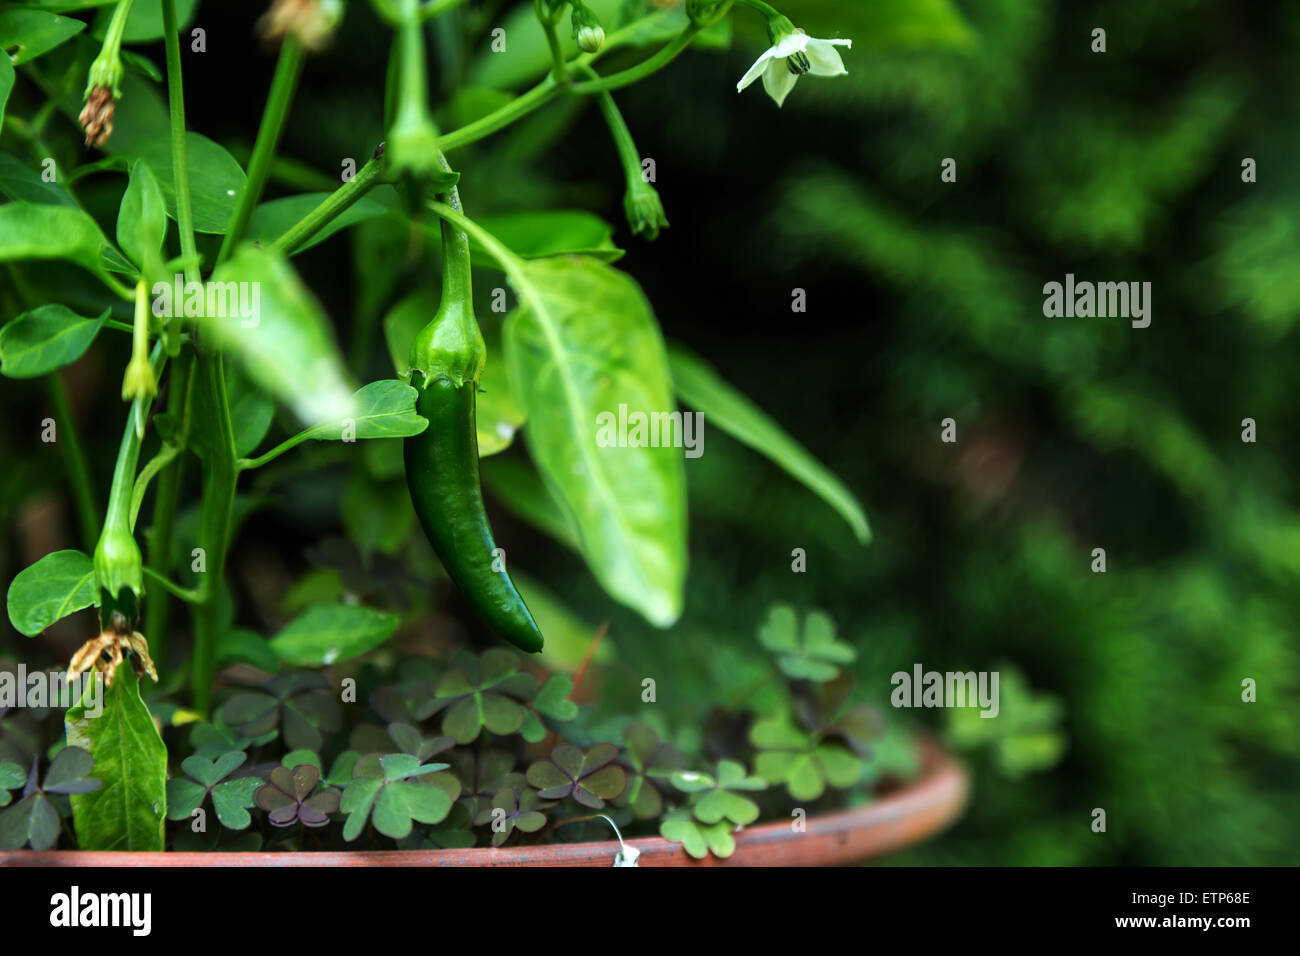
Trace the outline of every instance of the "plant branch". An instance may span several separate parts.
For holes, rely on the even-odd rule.
[[[247,181],[239,196],[216,260],[217,265],[226,260],[244,234],[256,205],[264,191],[276,150],[303,66],[304,52],[301,45],[290,32],[283,41],[252,155],[249,161]]]
[[[358,201],[382,181],[383,160],[381,155],[366,162],[351,180],[342,185],[303,218],[292,226],[272,243],[270,247],[289,255],[294,254],[323,228]]]
[[[169,106],[169,118],[176,216],[182,257],[188,260],[184,273],[187,281],[199,282],[198,257],[194,231],[185,134],[184,96],[177,21],[175,10],[175,0],[161,0]]]
[[[65,389],[58,372],[54,371],[45,376],[47,391],[54,415],[59,438],[58,443],[64,454],[83,543],[87,549],[92,549],[98,537],[99,513],[95,503],[93,484],[82,445],[72,416]]]

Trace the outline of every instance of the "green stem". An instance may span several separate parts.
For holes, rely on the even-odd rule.
[[[199,387],[203,389],[205,411],[209,419],[205,424],[212,446],[205,465],[203,491],[200,506],[200,537],[204,550],[205,573],[200,588],[200,597],[195,616],[195,643],[191,677],[192,703],[195,710],[206,718],[211,706],[216,651],[221,623],[221,600],[224,583],[224,566],[230,538],[237,474],[235,465],[234,442],[220,353],[202,352],[197,359]]]
[[[607,91],[602,91],[596,94],[597,102],[608,127],[629,186],[642,182],[641,159],[630,130],[611,94]],[[583,66],[579,69],[583,75],[599,79],[598,75],[589,67]]]
[[[778,10],[763,0],[733,0],[737,5],[747,7],[760,13],[769,19],[782,16]]]
[[[146,577],[159,583],[165,592],[189,603],[197,603],[201,597],[201,591],[183,588],[147,565],[143,569]],[[159,647],[164,646],[166,642],[151,641],[151,648],[156,667],[158,665]],[[151,607],[158,602],[160,596],[156,594],[150,597]]]
[[[185,270],[186,282],[199,282],[198,257],[194,231],[188,169],[183,86],[177,20],[175,10],[175,0],[161,0],[168,92],[170,133],[176,215],[182,257],[188,260]]]
[[[271,248],[281,251],[286,255],[293,255],[318,232],[358,201],[380,182],[383,169],[382,156],[370,160],[358,170],[353,179],[343,184],[302,219],[291,227],[271,244]]]
[[[303,66],[304,54],[302,46],[291,33],[284,39],[254,148],[249,162],[247,181],[238,199],[216,260],[218,265],[228,258],[236,243],[242,239],[257,203],[263,193],[277,146],[289,111]]]
[[[616,89],[633,83],[650,75],[669,63],[686,48],[702,27],[692,23],[666,45],[650,57],[638,64],[600,79],[574,84],[571,88],[572,92],[579,94],[589,94]]]
[[[439,136],[438,141],[439,149],[446,151],[470,144],[507,126],[543,105],[560,93],[563,89],[549,74],[544,80],[506,105],[478,120]]]
[[[564,55],[556,29],[556,17],[547,11],[543,0],[534,0],[535,12],[545,34],[551,54],[553,63],[551,77],[560,83],[567,83],[568,77]]]
[[[60,447],[64,454],[83,542],[87,549],[93,549],[98,536],[99,516],[92,481],[85,456],[59,373],[55,371],[46,375],[46,384],[58,431]]]
[[[171,569],[172,536],[184,473],[184,458],[178,455],[160,472],[154,501],[151,524],[146,537],[147,555],[146,571],[167,579]],[[193,354],[187,351],[174,365],[169,384],[168,413],[182,424],[177,448],[183,448],[187,440],[193,361]],[[166,655],[169,632],[170,602],[165,592],[153,596],[146,606],[145,633],[151,644],[153,657],[160,673],[166,665]]]

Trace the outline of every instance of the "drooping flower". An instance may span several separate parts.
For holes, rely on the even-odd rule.
[[[821,39],[810,37],[801,29],[791,28],[784,32],[772,31],[773,45],[760,56],[737,84],[737,92],[742,91],[761,76],[765,90],[780,107],[802,74],[827,77],[847,74],[836,46],[851,48],[851,39]]]

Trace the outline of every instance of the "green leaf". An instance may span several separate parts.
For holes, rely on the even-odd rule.
[[[31,60],[67,41],[85,28],[85,23],[74,18],[59,16],[48,12],[29,10],[11,10],[0,13],[0,51],[7,53],[15,66]]]
[[[98,591],[95,585],[92,559],[80,551],[62,550],[45,556],[18,574],[10,584],[7,600],[9,618],[15,629],[27,636],[35,636],[55,622],[74,612],[99,603]]]
[[[14,83],[15,76],[12,64],[7,56],[0,54],[0,131],[3,131],[3,124],[5,108]]]
[[[81,317],[62,304],[47,304],[19,315],[0,329],[0,371],[10,378],[30,378],[39,376],[76,361],[85,353],[110,314],[107,309],[96,318]]]
[[[124,29],[123,43],[144,43],[160,40],[163,36],[162,5],[160,0],[135,0]],[[183,31],[191,20],[199,0],[175,0],[175,10],[178,28]],[[108,11],[104,11],[96,25],[96,35],[101,37],[108,21]]]
[[[154,174],[146,164],[138,160],[131,164],[129,182],[120,205],[116,228],[117,240],[123,251],[137,266],[161,271],[162,259],[161,254],[167,227],[167,212],[162,190]]]
[[[94,678],[102,691],[102,714],[91,716],[82,702],[67,711],[65,722],[68,744],[88,751],[94,759],[95,775],[104,782],[101,790],[71,797],[78,846],[84,850],[162,851],[164,844],[164,822],[166,803],[167,752],[140,693],[132,664],[119,665],[112,687],[103,687],[102,677]]]
[[[57,840],[59,832],[59,815],[49,801],[41,792],[35,792],[0,813],[0,850],[16,850],[28,844],[35,850],[46,850],[53,846]]]
[[[269,644],[281,659],[295,666],[326,666],[348,660],[384,643],[396,630],[399,620],[396,615],[356,605],[336,604],[314,606],[286,626]]]
[[[194,229],[201,233],[224,234],[246,180],[245,172],[223,147],[200,134],[186,132],[186,146]],[[168,137],[146,139],[137,145],[133,155],[144,162],[154,174],[163,193],[168,215],[175,220],[176,214],[171,148]]]
[[[618,416],[621,405],[630,413],[665,416],[675,411],[661,336],[644,296],[634,281],[604,264],[583,256],[520,262],[513,275],[523,305],[505,321],[504,344],[509,373],[526,412],[530,452],[549,489],[569,515],[589,567],[607,592],[662,628],[673,624],[681,613],[686,560],[685,480],[682,449],[671,447],[601,447],[598,415]]]
[[[96,274],[104,274],[101,252],[107,241],[92,218],[79,209],[62,206],[22,202],[0,205],[0,262],[36,259],[66,259]]]
[[[323,440],[400,438],[421,434],[429,423],[415,411],[416,389],[399,380],[389,379],[370,383],[355,393],[352,413],[347,420],[337,419],[313,426],[308,437]]]
[[[415,514],[405,487],[395,488],[394,483],[377,483],[359,470],[350,477],[344,491],[341,506],[344,526],[349,536],[366,556],[375,551],[386,554],[394,554],[406,543],[414,527]]]
[[[606,262],[618,261],[625,253],[613,243],[613,227],[597,215],[581,210],[539,210],[483,216],[476,221],[520,257],[528,259],[567,254],[581,254]],[[471,238],[471,250],[482,251]],[[488,264],[493,261],[485,257],[475,262]]]
[[[318,191],[273,200],[259,204],[254,211],[247,232],[247,238],[270,245],[332,194]],[[363,197],[335,218],[295,251],[294,256],[313,247],[338,232],[358,223],[384,215],[389,211],[385,206],[368,197]]]
[[[0,151],[0,192],[10,199],[19,202],[66,206],[70,208],[78,208],[77,202],[65,187],[56,182],[46,182],[37,170],[25,164],[12,154]],[[0,66],[0,74],[4,68]]]
[[[833,507],[850,526],[861,544],[867,544],[871,538],[869,524],[860,504],[843,483],[746,397],[722,379],[710,365],[675,342],[668,350],[675,389],[682,400],[702,412],[708,422],[771,460]]]
[[[357,405],[346,368],[325,314],[282,255],[245,244],[213,273],[212,283],[246,282],[255,315],[245,320],[236,321],[218,317],[199,317],[197,321],[239,360],[251,381],[266,393],[288,405],[304,423],[335,422],[357,415]]]

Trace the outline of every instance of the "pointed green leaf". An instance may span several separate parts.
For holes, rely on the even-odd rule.
[[[570,517],[589,568],[608,593],[662,628],[672,625],[681,613],[686,561],[685,479],[682,447],[610,446],[609,418],[641,413],[658,422],[675,411],[662,339],[645,297],[632,279],[600,262],[581,256],[520,262],[512,274],[522,305],[506,319],[503,345],[511,379],[526,413],[529,450],[549,489]]]
[[[80,209],[63,206],[21,202],[0,205],[0,262],[38,259],[66,259],[96,274],[104,274],[104,267],[100,256],[107,242],[94,220]]]
[[[104,785],[96,792],[71,797],[78,846],[84,850],[159,851],[163,850],[167,759],[166,748],[140,695],[133,667],[129,662],[119,666],[112,687],[102,687],[102,677],[95,678],[102,691],[102,714],[89,716],[83,702],[67,710],[65,722],[68,744],[88,751],[94,759],[94,772]]]
[[[83,355],[102,327],[111,312],[107,309],[96,318],[81,317],[62,304],[47,304],[21,314],[0,328],[0,371],[10,378],[29,378],[39,376],[76,361]]]
[[[374,648],[388,640],[396,630],[399,620],[395,615],[358,605],[324,604],[313,606],[295,619],[270,641],[270,646],[279,657],[292,665],[305,667],[326,666],[348,660]]]
[[[131,164],[129,182],[120,205],[116,228],[117,240],[123,251],[139,267],[160,269],[162,262],[161,254],[167,227],[167,211],[161,187],[155,175],[145,163],[138,160]]]
[[[238,316],[200,316],[195,320],[218,340],[241,362],[250,379],[263,391],[288,405],[304,423],[339,422],[357,415],[357,405],[347,371],[329,323],[320,305],[281,255],[246,244],[215,271],[210,284],[221,283],[226,290],[238,288],[225,283],[243,283],[254,314],[246,318]]]

